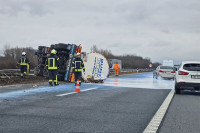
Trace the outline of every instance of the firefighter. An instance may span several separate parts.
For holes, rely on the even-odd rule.
[[[76,57],[72,63],[72,67],[74,75],[75,75],[75,86],[77,83],[77,79],[79,79],[79,83],[81,86],[82,69],[85,73],[85,67],[82,59],[81,58],[81,54],[79,53],[77,53]]]
[[[119,74],[119,65],[116,61],[116,64],[114,66],[115,72],[115,76],[118,76]]]
[[[56,86],[58,85],[57,77],[57,73],[58,69],[59,59],[57,55],[56,56],[57,52],[54,48],[52,51],[51,49],[51,53],[50,56],[48,56],[47,60],[47,64],[46,65],[48,69],[49,77],[49,85],[52,86],[53,86],[53,83],[55,87]]]
[[[27,65],[31,66],[30,65],[30,62],[28,58],[26,56],[26,52],[22,52],[22,55],[19,59],[17,63],[17,69],[20,64],[21,75],[20,73],[21,78],[25,78],[24,77],[27,72]]]

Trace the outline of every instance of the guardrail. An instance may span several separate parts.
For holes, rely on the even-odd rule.
[[[121,69],[118,71],[123,72],[150,72],[154,70],[152,69]],[[111,73],[116,71],[113,69],[110,70]]]
[[[0,73],[11,73],[20,72],[20,69],[2,69],[1,71],[0,69]]]
[[[20,72],[20,69],[3,69],[1,70],[0,71],[0,78],[9,78],[9,79],[14,76],[18,76]],[[125,72],[126,74],[126,72],[128,73],[131,72],[129,73],[134,72],[149,72],[154,70],[152,69],[120,69],[120,72]],[[111,69],[110,72],[113,73],[116,71],[113,69]],[[30,73],[33,73],[34,71],[35,70],[30,70]],[[32,76],[35,74],[29,74],[28,75]]]
[[[0,71],[0,78],[7,78],[11,79],[11,77],[18,76],[20,72],[20,69],[3,69],[1,70]],[[30,69],[30,73],[33,73],[35,71],[31,70]],[[30,75],[34,75],[32,74],[27,74]]]
[[[146,72],[153,71],[153,69],[121,69],[120,72]]]
[[[146,72],[153,71],[153,69],[120,69],[120,72]],[[16,73],[20,73],[20,69],[2,69],[1,71],[0,69],[0,74],[6,73],[10,74],[8,73],[12,74]],[[112,69],[111,68],[110,72],[114,72],[116,70]],[[34,71],[35,70],[30,70],[30,73],[33,73]]]
[[[1,71],[0,69],[0,73],[20,73],[20,69],[2,69]],[[30,70],[30,72],[34,72],[34,70]]]

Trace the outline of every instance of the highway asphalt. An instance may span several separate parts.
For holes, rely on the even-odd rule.
[[[184,91],[181,95],[175,95],[167,114],[166,115],[165,119],[164,119],[159,132],[162,133],[200,133],[200,93],[198,92],[188,92]]]
[[[0,87],[0,133],[33,133],[37,132],[46,133],[53,133],[57,132],[62,133],[72,132],[107,133],[113,132],[128,133],[141,133],[146,127],[167,96],[171,89],[173,89],[174,84],[174,80],[161,80],[163,79],[156,80],[152,78],[152,73],[143,73],[137,74],[125,75],[117,77],[111,77],[102,84],[82,84],[81,90],[92,89],[81,93],[70,94],[75,89],[74,84],[62,84],[56,87],[50,87],[43,85],[38,86],[32,85],[11,86],[5,87]],[[171,122],[178,122],[180,116],[183,120],[186,115],[175,115],[176,109],[185,109],[189,112],[189,107],[197,109],[193,110],[190,110],[190,116],[194,118],[193,114],[198,113],[199,106],[197,101],[193,101],[198,99],[198,95],[189,94],[175,96],[159,131],[163,133],[167,132],[179,131],[176,126],[169,123]],[[198,115],[196,118],[196,125],[198,125],[199,121]],[[61,94],[69,94],[64,96],[57,96]],[[181,105],[177,106],[179,101],[181,101]],[[182,121],[182,125],[186,123],[185,121]],[[200,129],[195,127],[195,131]],[[187,99],[187,103],[183,101]],[[172,119],[176,117],[176,121]],[[194,122],[189,123],[194,125]],[[191,101],[193,104],[189,105]],[[183,126],[182,130],[184,130],[184,125]]]

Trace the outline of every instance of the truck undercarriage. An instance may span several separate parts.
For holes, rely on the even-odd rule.
[[[59,81],[63,81],[63,80],[67,81],[69,76],[71,72],[71,65],[75,54],[76,48],[77,46],[75,44],[71,44],[57,43],[59,44],[54,44],[49,47],[43,46],[39,46],[37,52],[35,54],[38,58],[38,64],[34,71],[34,74],[38,76],[43,76],[48,77],[48,71],[45,66],[47,59],[47,58],[50,54],[51,50],[54,49],[57,51],[57,56],[59,57],[58,74],[58,79]]]

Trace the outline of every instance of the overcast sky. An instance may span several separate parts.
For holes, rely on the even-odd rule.
[[[99,48],[110,49],[112,53],[117,55],[128,54],[134,54],[150,58],[154,61],[161,61],[164,59],[172,59],[176,61],[189,60],[200,60],[200,0],[0,0],[0,48],[3,49],[3,45],[8,44],[13,47],[17,46],[24,47],[31,47],[36,48],[40,45],[48,46],[52,44],[61,42],[66,43],[83,44],[83,50],[89,52],[92,45],[96,44]]]

